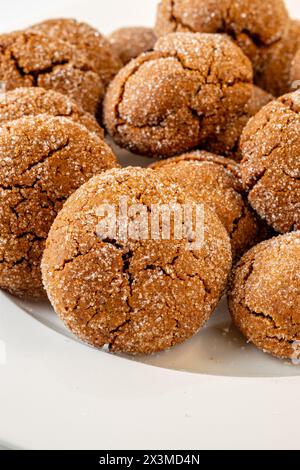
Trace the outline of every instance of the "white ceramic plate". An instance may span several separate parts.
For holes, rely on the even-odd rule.
[[[137,448],[141,449],[246,448],[299,448],[300,388],[300,367],[282,362],[262,353],[247,343],[231,324],[225,300],[221,304],[206,328],[188,342],[165,353],[135,359],[111,355],[86,346],[74,338],[57,318],[48,304],[33,304],[22,302],[0,293],[0,448],[77,448],[120,449]],[[6,4],[0,25],[2,31],[22,27],[46,17],[71,16],[89,21],[106,33],[123,24],[153,24],[156,0],[55,0],[43,5],[38,1],[11,1]],[[147,164],[147,160],[118,151],[123,164]],[[297,16],[297,1],[288,1],[292,15]]]

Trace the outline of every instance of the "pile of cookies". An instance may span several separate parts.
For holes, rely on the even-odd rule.
[[[28,299],[40,299],[47,296],[59,316],[76,336],[94,346],[131,354],[152,353],[167,349],[188,339],[203,327],[226,292],[233,321],[247,339],[261,349],[281,358],[299,358],[300,352],[300,94],[296,87],[300,78],[300,22],[290,19],[283,0],[160,0],[155,29],[139,27],[121,28],[106,38],[89,25],[68,19],[51,19],[23,30],[0,36],[0,287],[14,295]],[[185,231],[179,239],[173,227],[166,237],[149,236],[149,228],[142,227],[143,236],[131,236],[127,226],[142,229],[141,213],[149,220],[157,206],[192,208],[192,222],[196,223],[197,208],[202,207],[203,243],[189,248],[199,234]],[[116,144],[133,152],[131,168],[121,168],[113,151],[104,139],[106,133]],[[108,235],[99,229],[104,216],[113,207],[117,211],[109,216],[114,231]],[[147,169],[135,166],[135,154],[154,158]],[[126,201],[126,218],[121,206]]]

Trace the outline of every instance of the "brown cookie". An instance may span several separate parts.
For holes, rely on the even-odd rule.
[[[289,92],[291,88],[292,82],[297,77],[293,77],[294,72],[291,72],[294,57],[300,46],[300,21],[294,20],[289,22],[284,35],[281,40],[271,46],[261,49],[259,62],[261,63],[257,68],[255,75],[255,83],[262,88],[277,97]],[[296,74],[299,81],[300,79],[300,74]],[[300,68],[300,55],[299,57],[299,70]],[[298,87],[295,86],[294,90],[299,87],[300,81],[299,82]]]
[[[230,311],[235,324],[250,342],[259,348],[280,358],[300,359],[300,285],[299,281],[300,263],[300,231],[277,237],[260,244],[251,249],[240,261],[233,276],[228,298]]]
[[[300,104],[300,90],[286,95],[268,104],[255,116],[249,122],[243,132],[241,139],[241,149],[243,157],[241,168],[244,187],[248,192],[248,200],[252,206],[264,220],[278,232],[284,233],[300,228]]]
[[[86,127],[89,131],[94,132],[100,137],[104,138],[104,132],[96,120],[91,114],[84,111],[66,96],[51,90],[47,90],[37,87],[35,88],[19,88],[0,95],[0,126],[6,122],[14,120],[26,116],[33,116],[41,114],[48,114],[52,116],[60,116],[68,118]]]
[[[78,190],[67,202],[52,226],[43,258],[42,267],[44,284],[53,307],[71,331],[81,339],[99,348],[106,346],[112,351],[120,351],[132,354],[139,353],[150,353],[166,349],[184,341],[197,332],[211,315],[225,288],[227,276],[231,266],[231,252],[229,238],[221,222],[213,212],[205,207],[204,242],[200,248],[192,251],[187,248],[187,238],[176,239],[171,229],[169,239],[122,237],[118,233],[108,239],[98,228],[102,213],[100,209],[104,203],[116,208],[117,221],[120,214],[119,208],[120,198],[126,198],[129,208],[138,203],[140,213],[144,209],[147,222],[153,213],[153,204],[183,204],[188,202],[176,184],[165,184],[156,172],[149,169],[128,168],[109,171],[92,179]],[[139,213],[131,214],[131,223],[138,222]],[[118,227],[123,228],[119,221]]]
[[[210,151],[217,154],[222,154],[233,159],[238,162],[242,159],[242,156],[239,148],[240,138],[244,128],[251,117],[253,117],[261,108],[274,99],[274,97],[268,93],[256,86],[252,86],[250,97],[244,108],[242,107],[240,111],[232,119],[227,121],[226,125],[222,133],[218,133],[206,142],[206,148]]]
[[[296,89],[298,89],[300,84],[300,48],[295,55],[292,62],[290,73],[290,84],[291,88]]]
[[[140,154],[151,156],[172,156],[197,147],[209,149],[211,142],[218,142],[220,153],[228,151],[227,133],[241,113],[246,112],[246,108],[252,93],[252,67],[248,59],[232,41],[223,35],[176,33],[162,38],[156,43],[154,52],[144,54],[123,68],[110,85],[105,99],[104,110],[105,124],[110,134],[119,145]]]
[[[300,41],[299,39],[298,47],[297,51],[292,61],[290,72],[290,78],[289,82],[291,90],[293,91],[300,88]]]
[[[165,177],[177,183],[186,195],[194,200],[198,203],[204,203],[214,210],[220,219],[230,236],[233,254],[233,258],[238,258],[248,249],[256,243],[259,232],[259,223],[254,213],[248,205],[241,183],[239,165],[230,159],[218,156],[202,151],[197,151],[177,157],[152,164],[151,167]]]
[[[41,87],[59,92],[68,96],[85,110],[93,114],[97,112],[104,96],[104,87],[101,79],[91,68],[85,55],[69,44],[42,34],[29,31],[21,31],[0,36],[0,80],[6,92],[21,87]]]
[[[25,297],[40,297],[45,295],[42,286],[40,268],[40,263],[45,241],[52,223],[67,197],[90,178],[102,171],[116,166],[115,156],[109,147],[95,134],[90,132],[84,127],[66,118],[41,115],[32,117],[25,117],[0,126],[0,287],[18,296]]]
[[[121,67],[122,63],[114,52],[108,40],[97,30],[91,26],[83,22],[79,22],[73,19],[65,18],[58,18],[44,21],[33,26],[30,29],[47,35],[55,40],[62,40],[76,47],[76,49],[86,56],[90,68],[96,72],[101,78],[105,88]]]
[[[230,35],[256,67],[260,49],[274,43],[283,37],[288,21],[288,14],[283,0],[241,0],[236,1],[228,0],[161,0],[158,9],[156,26],[155,30],[158,37],[174,32],[226,33]]]
[[[133,59],[139,56],[141,54],[153,50],[156,42],[157,38],[152,28],[142,27],[125,27],[117,30],[112,33],[109,37],[110,42],[115,53],[120,59],[124,66]]]

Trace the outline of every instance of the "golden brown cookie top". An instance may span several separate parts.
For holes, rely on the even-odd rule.
[[[168,348],[183,341],[197,331],[210,316],[225,286],[227,274],[231,264],[230,246],[227,234],[218,218],[207,209],[205,225],[205,241],[200,249],[191,251],[186,249],[187,238],[158,240],[152,238],[135,240],[122,238],[117,234],[115,239],[103,238],[97,229],[100,219],[100,208],[103,203],[119,207],[120,197],[126,197],[129,207],[138,204],[144,208],[148,217],[154,204],[186,203],[186,199],[176,184],[166,185],[156,172],[148,169],[127,168],[109,171],[92,179],[71,196],[57,218],[50,232],[42,264],[44,284],[54,308],[70,329],[82,339],[98,347],[106,345],[112,350],[133,353],[149,353]],[[132,213],[131,221],[135,219]]]
[[[215,33],[226,33],[233,37],[243,48],[245,53],[251,58],[255,57],[257,47],[269,45],[280,39],[284,33],[285,27],[288,20],[288,14],[283,0],[267,0],[263,2],[257,0],[161,0],[158,8],[156,28],[155,29],[158,37],[165,35],[171,32],[192,32]]]
[[[110,133],[120,145],[142,154],[157,156],[171,156],[198,146],[205,146],[206,142],[223,133],[236,116],[244,110],[252,92],[252,68],[248,59],[234,43],[225,36],[204,34],[176,33],[160,39],[155,46],[155,51],[144,54],[123,68],[110,85],[105,101],[105,123]]]
[[[133,59],[139,56],[141,54],[153,50],[157,38],[152,28],[144,27],[126,27],[115,30],[109,37],[109,40],[115,53],[120,59],[124,66]]]
[[[249,122],[243,132],[241,140],[241,147],[243,158],[241,165],[244,188],[249,192],[249,201],[258,213],[276,230],[283,233],[300,227],[300,213],[298,201],[300,200],[300,185],[299,181],[300,173],[300,142],[299,138],[300,126],[299,112],[300,108],[300,91],[286,95],[268,104],[255,116]]]
[[[28,297],[39,297],[44,295],[41,282],[40,263],[46,237],[54,219],[65,201],[76,189],[94,175],[116,166],[116,159],[110,148],[95,134],[90,132],[84,127],[67,118],[41,115],[37,116],[28,116],[5,124],[0,127],[0,220],[0,286],[16,295]]]
[[[300,231],[277,237],[260,244],[251,249],[240,261],[233,276],[229,296],[229,306],[235,323],[250,341],[260,348],[279,357],[292,358],[293,354],[293,341],[300,341],[300,291],[299,276],[300,254]]]
[[[30,29],[37,32],[42,33],[47,35],[55,40],[62,40],[76,47],[76,49],[85,55],[91,69],[98,73],[106,87],[121,67],[121,63],[118,57],[114,52],[108,40],[97,30],[88,24],[83,22],[79,22],[74,19],[58,18],[44,21],[31,27]]]
[[[242,186],[239,165],[229,159],[202,151],[196,151],[181,156],[165,160],[150,166],[161,174],[177,183],[187,196],[199,203],[205,203],[217,214],[227,231],[230,237],[233,251],[233,257],[238,258],[250,247],[257,241],[259,226],[256,217],[248,205]]]
[[[90,132],[95,132],[99,137],[104,138],[104,132],[96,120],[91,114],[87,113],[66,96],[51,90],[47,90],[37,87],[33,88],[19,88],[0,95],[0,124],[26,116],[32,116],[40,114],[49,114],[52,116],[59,116],[69,118],[76,122],[85,126]]]
[[[242,52],[226,36],[219,34],[212,34],[174,33],[160,38],[155,45],[155,50],[177,58],[182,63],[183,67],[200,72],[203,81],[208,81],[208,83],[221,82],[230,83],[234,84],[237,81],[251,81],[253,77],[251,64]],[[237,68],[234,70],[233,64]]]
[[[42,188],[50,192],[59,193],[60,197],[68,197],[79,185],[84,183],[88,177],[92,177],[100,168],[106,169],[116,167],[116,158],[108,145],[96,135],[90,132],[83,126],[63,117],[54,117],[47,115],[39,115],[37,116],[29,116],[3,124],[0,128],[1,162],[0,171],[1,187],[24,186],[31,186],[33,182]],[[81,166],[90,170],[84,174],[78,173],[78,179],[68,177],[74,168],[80,170]],[[60,170],[50,176],[55,167]],[[82,163],[79,167],[77,161]]]
[[[58,91],[69,96],[86,110],[94,114],[96,113],[104,93],[103,83],[98,75],[94,72],[85,55],[66,42],[41,34],[30,31],[20,31],[0,36],[0,79],[6,91],[21,87],[33,87],[38,86]]]

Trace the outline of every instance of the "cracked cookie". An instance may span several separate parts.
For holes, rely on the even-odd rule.
[[[252,93],[252,70],[251,63],[238,47],[224,35],[181,33],[175,33],[160,39],[155,46],[155,51],[143,54],[123,68],[110,84],[104,103],[104,119],[108,132],[120,146],[142,155],[166,157],[182,153],[197,147],[210,150],[210,144],[217,141],[220,154],[228,151],[227,135],[240,114],[246,112],[246,108]]]
[[[109,147],[95,134],[90,132],[84,127],[66,118],[41,115],[33,117],[29,116],[3,124],[0,128],[0,287],[15,295],[22,297],[37,298],[45,296],[41,281],[40,262],[48,232],[54,219],[66,200],[76,189],[90,178],[102,171],[116,166],[115,156]]]
[[[52,116],[60,116],[68,118],[86,127],[89,131],[94,132],[100,137],[104,138],[104,131],[100,126],[95,118],[91,114],[84,111],[66,96],[51,90],[46,90],[42,88],[37,87],[33,88],[19,88],[0,95],[0,125],[13,120],[26,116],[33,116],[41,114],[48,114]]]
[[[280,358],[299,359],[300,355],[300,287],[299,279],[300,265],[300,232],[296,232],[271,239],[254,247],[242,258],[233,275],[228,297],[229,308],[235,324],[250,342],[264,351]]]
[[[300,229],[300,90],[286,95],[268,104],[255,116],[249,122],[244,129],[241,139],[241,149],[243,157],[241,168],[243,184],[248,193],[248,199],[251,205],[266,222],[278,232],[284,233]]]
[[[211,315],[225,289],[228,274],[231,268],[231,251],[229,237],[218,217],[206,207],[204,211],[204,223],[200,224],[204,232],[204,240],[199,247],[188,248],[187,242],[193,240],[192,233],[176,238],[174,229],[170,229],[170,237],[159,237],[151,222],[154,210],[161,205],[181,205],[189,202],[176,184],[167,182],[151,169],[127,168],[108,171],[90,180],[71,196],[56,219],[50,231],[42,261],[43,281],[51,303],[59,316],[76,336],[96,347],[107,347],[110,351],[130,353],[151,353],[169,348],[188,339],[200,329]],[[98,226],[104,215],[112,222],[116,232],[110,237]],[[144,236],[133,236],[135,224],[145,229]],[[127,211],[129,236],[124,235],[124,215]],[[125,199],[128,211],[121,210],[120,204]]]
[[[228,120],[222,133],[218,133],[207,141],[205,147],[210,151],[214,153],[224,155],[233,159],[238,162],[241,160],[242,156],[239,148],[240,138],[244,128],[251,117],[257,114],[258,111],[275,98],[265,91],[256,86],[253,85],[251,91],[250,97],[244,108],[243,108],[233,117],[231,121]]]
[[[283,0],[278,0],[234,0],[161,0],[158,8],[156,26],[155,30],[157,37],[163,36],[173,32],[226,33],[239,45],[252,62],[255,69],[261,48],[268,46],[281,39],[284,34],[288,20],[288,14]]]
[[[218,156],[202,151],[191,152],[191,153],[152,164],[151,168],[158,171],[161,176],[168,178],[177,183],[185,194],[196,202],[206,204],[217,214],[230,236],[233,254],[233,258],[238,258],[248,249],[256,243],[259,233],[259,223],[254,213],[248,205],[241,182],[239,165],[230,159]]]
[[[109,36],[109,40],[116,55],[120,58],[121,62],[125,65],[133,59],[139,56],[141,54],[153,50],[156,42],[157,38],[152,28],[142,27],[125,27],[119,29],[115,31]]]
[[[0,80],[6,92],[21,87],[41,87],[59,92],[68,96],[85,110],[93,114],[97,114],[104,95],[104,87],[101,79],[91,68],[85,55],[69,44],[60,40],[52,38],[46,35],[28,31],[21,31],[8,34],[0,35]]]
[[[259,62],[261,62],[255,73],[255,83],[262,88],[266,90],[273,95],[277,97],[289,92],[291,88],[292,81],[297,79],[293,77],[292,68],[293,60],[300,46],[300,21],[294,20],[289,22],[288,26],[284,35],[281,40],[270,46],[261,50]],[[298,74],[298,81],[300,78],[300,74]],[[296,86],[294,90],[298,87]]]
[[[123,65],[118,57],[114,52],[108,40],[97,30],[88,24],[71,19],[63,18],[57,18],[44,21],[31,27],[30,30],[48,35],[51,39],[64,41],[75,47],[79,51],[86,56],[90,68],[96,72],[101,78],[105,88]]]

